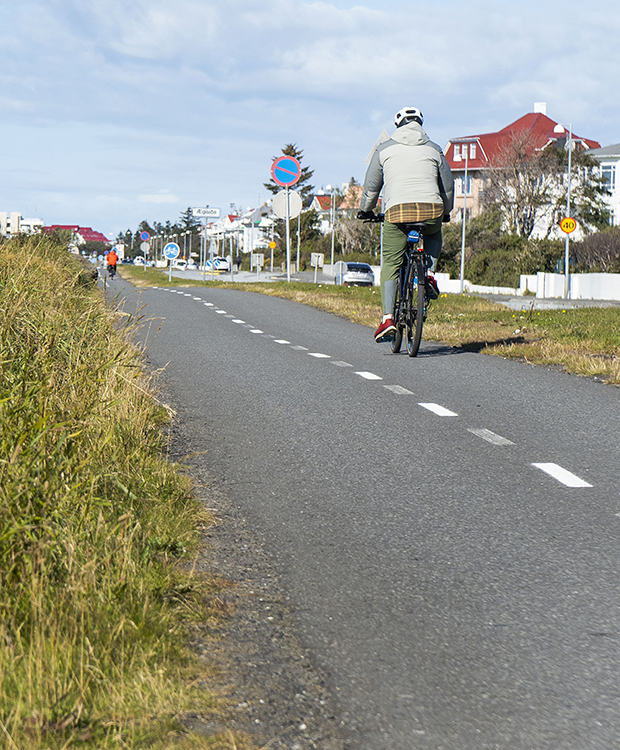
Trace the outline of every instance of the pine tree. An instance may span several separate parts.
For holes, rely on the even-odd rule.
[[[302,164],[301,175],[298,181],[293,187],[301,196],[304,207],[307,208],[311,203],[314,192],[314,186],[309,182],[315,170],[310,170],[308,166],[304,167],[302,163],[304,154],[303,150],[297,148],[296,144],[286,144],[282,151],[282,155],[294,157]],[[272,179],[268,183],[264,183],[265,188],[275,195],[283,188]],[[280,157],[274,157],[274,160]]]
[[[188,207],[185,211],[181,213],[178,226],[179,226],[180,231],[188,231],[190,230],[194,232],[201,226],[199,221],[194,217],[193,212],[191,207]]]

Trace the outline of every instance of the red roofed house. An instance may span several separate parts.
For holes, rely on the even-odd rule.
[[[467,219],[481,213],[484,195],[485,175],[496,163],[515,136],[525,134],[530,135],[534,146],[539,151],[559,143],[564,144],[567,134],[558,124],[546,115],[546,103],[537,103],[534,107],[535,111],[525,115],[497,132],[450,139],[444,151],[447,160],[455,177],[455,206],[452,217],[461,222],[463,213],[465,166],[467,160]],[[596,141],[578,136],[573,133],[572,138],[576,148],[586,150],[599,148],[600,144]]]
[[[52,225],[44,228],[44,232],[50,232],[56,230],[63,230],[72,232],[74,238],[77,244],[80,245],[90,241],[100,242],[106,244],[110,244],[110,241],[103,234],[88,227],[81,227],[77,225]]]
[[[320,222],[320,230],[323,235],[331,232],[332,220],[331,222],[332,212],[332,194],[320,194],[315,195],[310,206],[310,210],[314,210],[318,214]]]

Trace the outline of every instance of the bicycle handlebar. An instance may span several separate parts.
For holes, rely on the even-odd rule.
[[[384,220],[384,214],[382,213],[376,214],[371,211],[363,211],[359,210],[357,216],[357,218],[361,220],[365,223],[382,223]]]

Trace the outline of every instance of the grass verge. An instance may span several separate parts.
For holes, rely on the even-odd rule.
[[[526,361],[535,364],[560,366],[567,372],[598,378],[610,384],[620,384],[620,308],[582,308],[576,309],[514,312],[503,306],[477,296],[444,295],[432,304],[424,333],[424,339],[439,341],[468,350]],[[380,314],[380,297],[377,289],[324,286],[304,283],[266,282],[247,284],[207,280],[206,285],[261,293],[286,298],[337,314],[369,327],[376,327]],[[136,285],[168,284],[167,272],[150,268],[144,269],[122,266],[121,274]],[[193,281],[173,277],[171,286],[204,286],[203,281]]]
[[[0,748],[59,749],[75,746],[99,748],[244,748],[250,744],[226,731],[202,737],[183,730],[182,715],[189,711],[217,719],[220,706],[205,681],[205,667],[186,649],[187,631],[194,622],[219,622],[218,583],[191,573],[201,527],[213,522],[192,495],[188,481],[166,459],[165,425],[169,415],[156,401],[137,352],[130,342],[132,327],[120,325],[77,262],[50,238],[16,239],[0,245],[0,582]]]

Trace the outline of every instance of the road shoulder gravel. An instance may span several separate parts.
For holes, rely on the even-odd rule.
[[[247,733],[259,747],[277,750],[350,750],[344,727],[346,720],[335,697],[331,695],[326,680],[297,636],[295,619],[288,606],[288,598],[265,549],[256,538],[239,508],[235,507],[204,465],[199,455],[183,462],[194,481],[196,493],[215,514],[218,523],[205,531],[204,548],[197,562],[197,569],[228,581],[221,594],[223,609],[228,614],[214,636],[212,623],[196,627],[190,645],[206,662],[210,687],[232,703],[232,709],[222,717],[223,725],[234,731]],[[191,452],[191,440],[184,436],[182,424],[175,424],[172,438],[172,458],[178,460]],[[223,728],[194,715],[184,717],[183,724],[194,732],[213,733]],[[213,684],[212,674],[219,675],[219,684]]]

